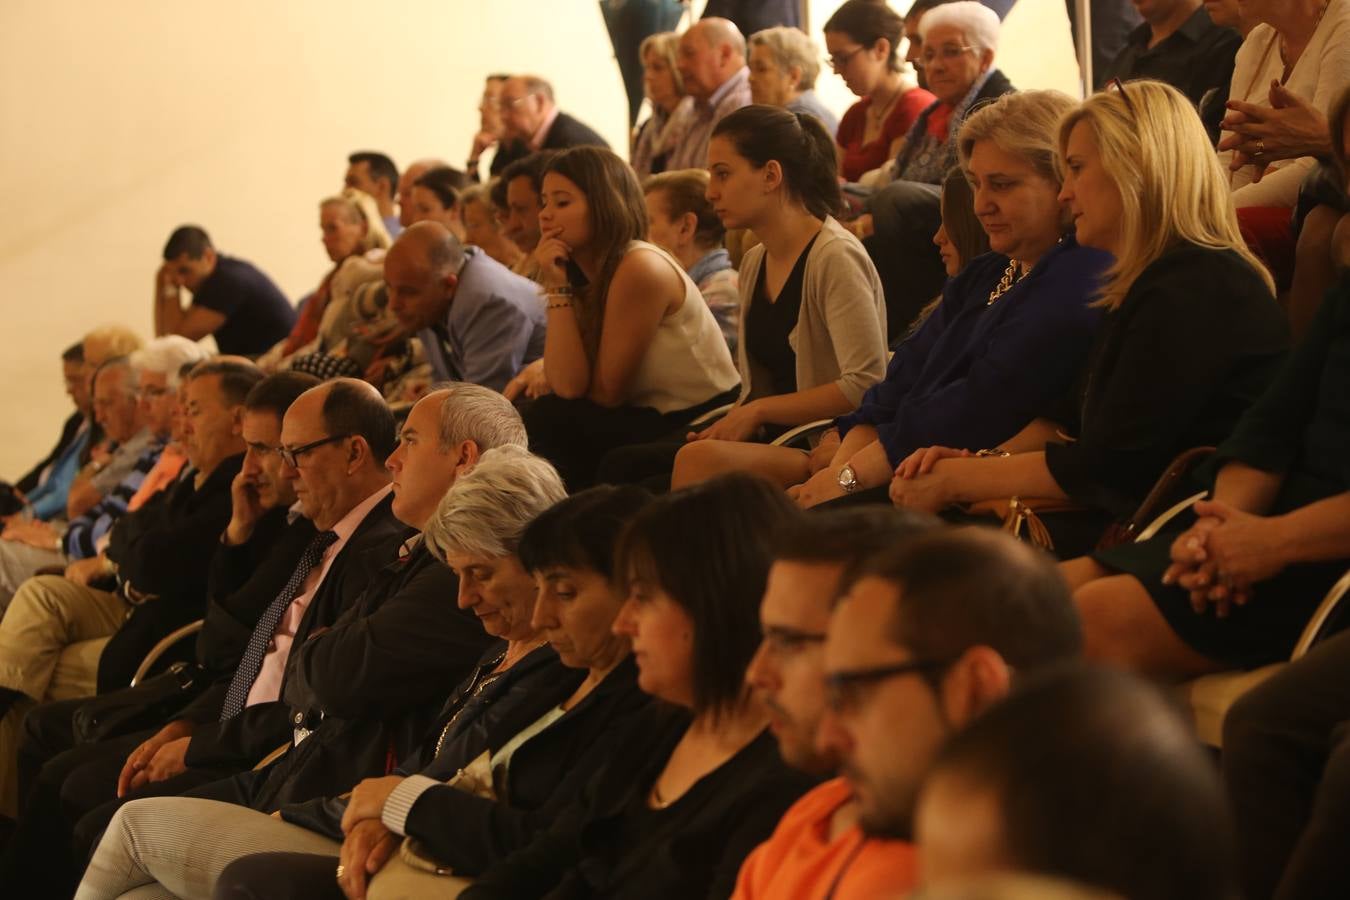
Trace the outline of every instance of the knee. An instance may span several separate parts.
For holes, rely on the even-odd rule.
[[[1124,596],[1137,581],[1128,575],[1091,580],[1074,590],[1073,598],[1082,625],[1085,657],[1091,660],[1126,665],[1132,664],[1135,655],[1132,651],[1132,630],[1129,625],[1129,617],[1121,613],[1128,598]]]
[[[672,474],[671,485],[672,489],[677,489],[709,479],[721,471],[723,455],[717,441],[711,440],[704,440],[690,443],[681,448],[676,455]]]

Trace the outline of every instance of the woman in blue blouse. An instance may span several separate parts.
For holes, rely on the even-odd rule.
[[[814,458],[821,468],[791,493],[803,507],[872,490],[881,502],[896,465],[917,448],[937,443],[937,435],[956,446],[994,446],[1054,407],[1078,377],[1101,314],[1088,304],[1112,258],[1107,253],[1082,247],[1065,234],[1065,219],[1057,198],[1061,182],[1054,166],[1054,136],[1059,118],[1074,106],[1069,98],[1051,91],[1010,94],[972,115],[958,136],[963,167],[975,190],[974,208],[994,252],[976,258],[945,287],[941,302],[917,331],[897,348],[884,381],[867,392],[858,411],[836,420],[837,432],[827,434]]]

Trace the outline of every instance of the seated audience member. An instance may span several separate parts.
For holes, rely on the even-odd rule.
[[[699,414],[726,401],[737,382],[736,369],[716,321],[698,289],[675,259],[647,241],[647,223],[640,186],[631,169],[609,150],[583,147],[561,152],[550,161],[543,179],[544,205],[538,217],[543,236],[534,254],[546,294],[548,325],[543,358],[550,393],[532,402],[523,412],[532,448],[555,464],[571,489],[591,484],[603,454],[618,446],[654,440],[683,426]]]
[[[502,119],[501,94],[503,85],[511,76],[503,74],[491,74],[486,77],[478,108],[480,119],[479,127],[472,140],[470,154],[464,166],[471,180],[480,181],[480,156],[489,149],[495,149],[489,168],[489,178],[496,178],[509,162],[500,152],[504,128]]]
[[[196,660],[94,699],[82,698],[40,705],[25,718],[19,753],[20,820],[0,859],[0,878],[14,890],[32,897],[71,895],[87,852],[76,863],[71,851],[71,814],[82,804],[85,787],[98,771],[104,772],[105,784],[97,802],[111,799],[126,756],[155,734],[158,721],[176,714],[223,674],[227,678],[237,665],[255,621],[289,576],[315,529],[303,515],[288,523],[288,508],[297,500],[291,482],[281,477],[278,448],[282,414],[299,394],[318,383],[313,376],[288,371],[263,379],[248,392],[241,418],[242,437],[247,448],[242,467],[232,486],[232,514],[209,570],[205,623],[197,639]],[[85,731],[77,742],[73,719],[113,709],[126,710],[143,703],[140,714],[118,724],[102,721],[96,735]],[[173,748],[160,757],[135,770],[156,773]]]
[[[665,162],[668,169],[705,168],[709,142],[718,122],[728,114],[751,103],[744,36],[729,20],[714,17],[701,19],[680,35],[677,59],[677,67],[686,93],[692,100],[687,125],[683,127]]]
[[[1165,82],[1180,90],[1197,108],[1210,91],[1219,91],[1225,98],[1231,81],[1235,56],[1242,40],[1237,31],[1213,23],[1202,0],[1151,0],[1136,4],[1145,22],[1131,32],[1128,42],[1101,76],[1105,80],[1153,79]],[[1206,127],[1217,141],[1217,122],[1205,121]]]
[[[494,172],[498,169],[497,159],[501,159],[503,167],[540,150],[559,150],[582,145],[608,147],[607,142],[593,129],[559,109],[555,102],[552,84],[537,75],[513,75],[502,84],[499,101],[504,143],[498,150],[493,162]]]
[[[620,542],[616,572],[630,594],[615,623],[616,632],[631,638],[641,689],[658,700],[616,739],[624,751],[614,754],[577,803],[560,813],[550,829],[484,873],[460,895],[465,898],[542,896],[552,890],[560,896],[605,896],[634,891],[653,898],[729,897],[744,856],[767,836],[784,810],[809,786],[809,779],[783,765],[768,726],[768,712],[743,681],[759,639],[757,612],[770,562],[771,531],[796,513],[777,491],[747,476],[731,476],[660,498],[638,514]]]
[[[1035,91],[1007,95],[970,116],[958,137],[965,176],[975,188],[957,184],[961,171],[948,178],[947,190],[967,194],[965,214],[977,216],[994,252],[974,260],[947,284],[941,302],[894,354],[885,381],[870,390],[857,410],[835,420],[835,431],[821,439],[830,460],[794,493],[800,505],[809,506],[847,495],[883,501],[896,466],[917,449],[933,445],[990,447],[1010,437],[1051,408],[1077,383],[1102,315],[1089,304],[1112,260],[1108,252],[1081,246],[1065,229],[1066,217],[1057,197],[1063,185],[1055,159],[1054,131],[1060,118],[1075,105],[1065,94]],[[938,242],[945,257],[951,258],[954,247]],[[934,440],[941,432],[955,440]]]
[[[403,227],[394,209],[394,199],[400,180],[397,167],[387,155],[372,151],[359,151],[348,156],[349,166],[344,179],[345,188],[357,190],[371,197],[374,201],[385,230],[391,239],[397,236]]]
[[[1244,695],[1230,709],[1223,724],[1223,773],[1236,827],[1240,877],[1245,897],[1335,897],[1347,882],[1347,863],[1343,840],[1348,792],[1344,789],[1350,697],[1346,696],[1350,635],[1343,633],[1330,638]],[[1338,531],[1344,554],[1350,556],[1350,549],[1344,549],[1345,529]]]
[[[915,0],[904,14],[903,35],[905,39],[905,53],[904,60],[914,68],[918,84],[921,88],[927,89],[922,63],[923,38],[920,28],[923,16],[932,9],[958,0]],[[984,4],[998,13],[1001,21],[1006,12],[1002,11],[1002,6],[1011,7],[1011,0],[985,0]]]
[[[640,45],[644,90],[651,107],[651,115],[635,130],[630,155],[632,167],[640,178],[667,170],[667,160],[689,123],[693,101],[686,98],[682,78],[676,62],[680,36],[673,31],[649,35]]]
[[[1115,257],[1096,302],[1106,311],[1080,385],[1058,415],[1038,420],[1000,445],[991,458],[961,458],[980,448],[918,450],[900,464],[889,494],[897,505],[934,511],[956,504],[991,503],[1003,515],[1009,497],[1044,498],[1062,504],[1071,501],[1077,511],[1039,516],[1060,558],[1076,557],[1094,546],[1109,523],[1132,514],[1171,460],[1189,448],[1219,442],[1270,381],[1287,345],[1287,324],[1273,299],[1270,276],[1241,241],[1224,177],[1193,107],[1175,88],[1146,80],[1094,96],[1064,119],[1057,138],[1066,182],[1060,196],[1070,207],[1078,243],[1108,251]],[[1213,331],[1215,321],[1225,322],[1221,336]],[[1060,432],[1077,440],[1059,443]]]
[[[524,365],[543,355],[545,340],[544,314],[535,282],[514,274],[475,246],[464,246],[439,222],[419,222],[400,236],[385,258],[384,271],[389,294],[389,307],[407,333],[418,333],[436,378],[480,384],[495,390],[502,390]]]
[[[178,416],[179,371],[185,366],[189,369],[207,356],[200,346],[180,336],[157,338],[125,360],[133,378],[133,394],[137,403],[135,420],[149,437],[128,474],[91,508],[59,529],[44,522],[29,523],[16,540],[0,541],[0,609],[6,606],[15,589],[28,577],[49,566],[65,567],[65,576],[83,585],[115,574],[104,553],[109,529],[129,509],[130,503],[160,459]],[[110,414],[109,421],[117,420],[116,429],[129,428],[126,417]]]
[[[487,728],[485,750],[482,737],[442,741],[439,752],[429,745],[407,759],[392,777],[369,779],[356,787],[349,801],[325,801],[319,821],[295,818],[295,812],[283,807],[282,818],[332,837],[331,855],[267,853],[233,863],[217,881],[216,896],[253,897],[293,883],[312,892],[342,864],[345,876],[327,890],[337,900],[346,892],[358,895],[369,878],[371,892],[429,896],[459,884],[421,865],[425,862],[460,877],[475,875],[528,842],[577,796],[600,768],[623,749],[612,739],[648,702],[638,687],[628,639],[612,632],[612,623],[625,598],[613,574],[614,545],[623,526],[650,500],[637,488],[598,487],[555,504],[527,526],[516,551],[522,567],[533,574],[538,590],[531,622],[567,667],[587,671],[583,681],[563,677],[564,688],[538,689],[556,703],[532,722],[527,715],[501,716],[501,725]],[[506,787],[495,798],[476,791],[474,779],[453,774],[466,766]],[[458,509],[440,525],[462,527],[484,511],[466,508],[468,493],[457,496]],[[268,845],[284,848],[289,826],[262,825],[277,833]],[[494,699],[497,709],[518,699]],[[490,492],[484,498],[495,502],[501,494]]]
[[[584,677],[566,670],[530,620],[536,592],[535,580],[521,566],[514,549],[527,523],[566,495],[553,468],[518,445],[487,450],[472,471],[456,479],[426,521],[426,542],[435,558],[459,574],[457,616],[475,615],[492,640],[463,677],[425,733],[431,754],[451,752],[458,762],[445,770],[452,776],[458,766],[468,767],[485,748],[484,734],[517,717],[526,726],[574,696]],[[378,818],[361,814],[379,787],[393,787],[386,778],[365,781],[346,796],[281,807],[281,817],[266,815],[275,805],[246,809],[199,794],[191,798],[156,798],[132,802],[117,812],[95,853],[80,889],[80,896],[116,897],[138,886],[156,883],[180,897],[210,897],[221,870],[235,859],[256,852],[283,848],[329,854],[339,849],[347,810],[364,824],[353,844],[388,841],[389,833]],[[237,841],[220,842],[220,825],[228,821]],[[444,697],[445,676],[430,679]],[[164,834],[162,823],[181,820],[181,825]],[[149,842],[141,833],[147,826],[158,835]],[[301,824],[282,824],[282,816]],[[444,594],[434,599],[448,606]],[[150,854],[140,851],[158,843]]]
[[[731,351],[735,354],[740,317],[738,274],[724,245],[726,229],[706,195],[710,179],[705,169],[692,169],[667,172],[647,178],[643,184],[651,241],[677,259],[698,287],[719,325]]]
[[[206,231],[195,225],[183,225],[172,233],[163,249],[163,261],[155,276],[154,324],[156,336],[178,334],[195,341],[212,335],[221,353],[257,356],[288,335],[296,320],[295,310],[270,278],[247,261],[217,253]],[[184,309],[180,292],[185,288],[191,293],[191,304]]]
[[[1214,768],[1173,704],[1153,687],[1121,671],[1070,666],[1031,678],[949,740],[938,755],[918,802],[916,818],[923,881],[932,886],[980,875],[1013,872],[1059,877],[1126,897],[1159,900],[1228,900],[1236,895],[1232,835],[1222,789]]]
[[[465,235],[464,242],[478,247],[502,265],[513,271],[525,256],[522,250],[503,233],[489,185],[476,185],[464,191],[460,197],[460,207]]]
[[[320,225],[325,252],[334,265],[305,302],[289,335],[260,358],[258,363],[266,369],[277,369],[298,355],[323,351],[346,336],[351,319],[351,297],[361,284],[380,279],[382,251],[390,246],[389,235],[378,215],[373,198],[363,192],[349,188],[339,195],[325,199],[320,204]]]
[[[848,412],[885,373],[885,304],[877,275],[860,243],[832,217],[840,205],[832,142],[814,117],[757,105],[734,113],[719,124],[710,147],[710,200],[726,226],[750,229],[763,241],[742,259],[740,336],[737,343],[741,385],[737,405],[710,426],[688,436],[691,442],[676,456],[672,485],[679,487],[740,466],[744,457],[760,449],[745,442],[762,439],[766,432]],[[800,469],[756,470],[785,486],[806,477],[804,458]]]
[[[837,758],[844,785],[829,781],[818,793],[832,792],[840,804],[833,825],[857,845],[891,847],[891,865],[902,866],[911,881],[894,885],[901,896],[915,877],[913,854],[915,801],[925,774],[945,739],[1007,694],[1018,679],[1077,656],[1081,641],[1079,624],[1063,581],[1045,555],[990,529],[941,529],[905,539],[903,543],[871,555],[838,589],[844,594],[829,617],[823,649],[825,708],[816,732],[817,751]],[[878,896],[865,891],[842,896]]]
[[[436,221],[443,225],[462,243],[466,240],[459,192],[469,183],[463,173],[448,166],[429,170],[416,178],[412,187],[410,200],[413,211],[411,224],[421,221]]]
[[[919,27],[924,39],[921,59],[929,90],[938,98],[917,117],[892,164],[896,181],[878,190],[868,201],[869,214],[858,221],[858,231],[878,268],[886,292],[892,338],[903,332],[943,283],[943,269],[929,241],[940,221],[938,185],[957,159],[957,136],[963,123],[978,105],[1014,90],[1010,82],[994,65],[1000,25],[994,12],[971,0],[934,7],[923,15]]]
[[[816,748],[816,736],[825,708],[822,650],[831,608],[847,568],[883,550],[895,548],[938,523],[923,516],[898,515],[880,506],[800,517],[775,533],[774,556],[760,609],[762,641],[747,670],[746,681],[767,709],[782,759],[792,768],[820,776],[834,776],[839,759]],[[833,778],[805,795],[786,812],[771,837],[746,859],[737,881],[735,900],[787,897],[867,898],[905,890],[914,884],[914,853],[907,843],[866,837],[856,825],[848,785],[842,778]]]
[[[111,770],[116,802],[105,778],[89,791],[83,809],[95,807],[76,824],[77,856],[88,851],[120,804],[137,796],[191,794],[272,811],[281,804],[343,791],[360,779],[386,770],[388,757],[404,754],[431,721],[448,685],[463,677],[483,650],[484,638],[465,612],[443,602],[460,588],[456,578],[434,559],[424,541],[408,544],[409,527],[424,527],[447,489],[487,448],[525,442],[519,416],[499,395],[478,386],[462,384],[434,392],[416,403],[403,427],[401,444],[385,462],[395,480],[391,490],[374,452],[365,451],[358,478],[343,487],[356,495],[372,483],[380,485],[332,527],[337,531],[359,522],[352,549],[360,558],[334,557],[310,600],[277,595],[288,612],[279,619],[261,619],[248,640],[257,648],[279,640],[260,665],[247,660],[131,754],[120,769]],[[366,385],[344,381],[348,396],[336,398],[348,409],[323,411],[330,395],[321,390],[302,398],[283,423],[284,434],[303,437],[318,413],[332,416],[328,426],[358,424],[386,449],[392,435],[392,416]],[[307,502],[313,484],[330,480],[343,457],[331,454],[296,471]],[[257,759],[285,742],[295,746],[265,771],[248,772]],[[332,520],[328,509],[314,510],[315,522]],[[355,423],[353,407],[365,407]]]
[[[1276,81],[1289,93],[1302,98],[1318,110],[1327,110],[1350,78],[1350,2],[1344,0],[1244,3],[1244,8],[1256,24],[1238,51],[1229,100],[1264,106]],[[1262,143],[1256,142],[1248,165],[1236,157],[1225,126],[1220,157],[1224,164],[1235,168],[1230,180],[1235,205],[1248,242],[1272,269],[1280,286],[1287,286],[1292,272],[1294,247],[1290,211],[1295,206],[1300,185],[1313,170],[1317,161],[1311,156],[1266,161]]]
[[[12,484],[0,483],[0,496],[7,493],[11,499],[0,503],[0,521],[7,521],[17,512],[26,507],[29,514],[39,518],[47,518],[35,508],[32,498],[46,492],[46,486],[55,478],[67,486],[78,468],[80,454],[87,444],[93,412],[88,375],[85,368],[82,342],[76,342],[63,350],[61,364],[65,391],[75,408],[65,421],[56,445],[46,456]],[[64,495],[59,506],[64,507]]]
[[[238,433],[237,413],[245,395],[262,375],[250,363],[210,360],[195,367],[183,389],[184,413],[190,424],[187,448],[194,475],[136,512],[122,517],[111,531],[107,557],[118,568],[116,592],[76,583],[60,576],[40,575],[21,584],[0,622],[0,706],[6,713],[0,728],[0,812],[11,816],[14,809],[14,764],[18,725],[29,708],[40,701],[92,695],[97,687],[126,684],[149,649],[168,632],[202,615],[208,562],[230,511],[230,484],[241,466],[243,446]],[[62,652],[80,642],[95,642],[76,658]]]
[[[415,222],[412,198],[412,190],[415,183],[421,176],[435,169],[444,168],[451,168],[448,163],[438,159],[419,159],[408,165],[400,175],[397,188],[397,201],[400,227],[405,228]]]
[[[805,113],[816,117],[833,138],[838,128],[838,118],[823,102],[813,89],[820,70],[820,50],[804,32],[796,28],[775,27],[752,34],[749,40],[749,81],[753,103],[782,107],[793,113]]]
[[[1286,303],[1295,340],[1302,338],[1328,290],[1335,284],[1340,274],[1350,268],[1350,203],[1345,196],[1345,169],[1336,159],[1350,105],[1350,90],[1341,91],[1325,115],[1313,105],[1281,85],[1271,85],[1270,108],[1235,101],[1227,123],[1234,132],[1224,142],[1235,150],[1233,165],[1244,164],[1259,145],[1263,162],[1306,155],[1318,157],[1317,167],[1302,184],[1294,216],[1298,224],[1295,264]]]
[[[133,472],[142,455],[152,447],[163,446],[145,426],[144,411],[138,402],[136,373],[126,357],[118,357],[104,363],[95,371],[92,384],[94,416],[116,448],[102,468],[112,472],[116,480],[108,484],[99,470],[88,486],[92,502],[69,504],[64,512],[75,512],[68,520],[12,517],[0,532],[0,613],[21,584],[42,567],[63,564],[64,535],[70,523],[79,521]]]
[[[918,86],[907,64],[899,58],[903,21],[888,5],[867,0],[848,0],[825,22],[824,37],[829,66],[860,99],[845,112],[837,130],[839,173],[845,181],[856,182],[894,157],[900,141],[908,134],[918,115],[936,100],[932,94]]]
[[[539,219],[543,175],[555,152],[548,151],[530,155],[513,163],[507,167],[492,189],[493,202],[498,211],[502,233],[525,254],[511,271],[537,281],[539,272],[532,256],[540,238]]]

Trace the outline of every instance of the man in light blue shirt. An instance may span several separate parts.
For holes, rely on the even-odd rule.
[[[426,221],[408,227],[386,254],[384,266],[390,309],[407,332],[418,334],[437,379],[476,383],[500,392],[525,364],[542,356],[545,331],[544,305],[537,284],[513,273],[475,246],[462,246],[442,224]]]

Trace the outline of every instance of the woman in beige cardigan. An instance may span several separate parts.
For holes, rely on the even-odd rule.
[[[857,406],[864,391],[883,377],[886,362],[884,297],[877,273],[861,243],[830,216],[839,203],[834,142],[814,118],[771,107],[751,105],[725,118],[716,127],[709,149],[709,198],[727,227],[751,229],[762,243],[745,253],[740,272],[741,315],[737,353],[742,382],[740,398],[730,412],[707,429],[689,434],[689,443],[677,454],[671,487],[677,488],[744,466],[758,448],[751,442],[775,430],[846,413]],[[762,473],[786,486],[807,477],[805,455],[776,470]]]

